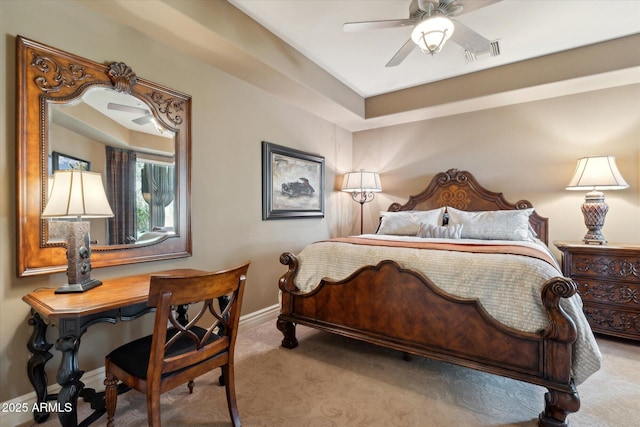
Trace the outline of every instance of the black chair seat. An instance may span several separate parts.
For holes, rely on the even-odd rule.
[[[146,380],[151,349],[152,335],[148,335],[123,345],[113,351],[108,355],[109,359],[133,376]],[[168,350],[165,354],[166,358],[186,353],[194,350],[194,341],[188,337],[183,335]],[[196,334],[201,340],[206,333],[206,330],[198,326],[194,326],[189,330]],[[167,342],[179,331],[173,327],[167,330]],[[207,341],[207,344],[220,339],[219,335],[212,334]],[[168,372],[162,374],[163,379],[164,378],[180,371]]]

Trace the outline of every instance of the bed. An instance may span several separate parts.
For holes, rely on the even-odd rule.
[[[282,347],[297,348],[296,325],[303,325],[398,350],[408,359],[413,355],[423,356],[546,387],[544,410],[538,416],[540,426],[566,426],[568,414],[579,410],[580,401],[576,386],[600,367],[601,355],[581,309],[582,305],[573,281],[562,276],[556,261],[548,250],[548,220],[537,213],[529,201],[508,202],[501,194],[484,189],[469,172],[451,169],[434,176],[426,188],[403,204],[393,203],[382,215],[378,233],[316,242],[306,247],[297,255],[287,252],[281,255],[280,262],[289,267],[280,279],[281,307],[276,326],[283,333]],[[494,228],[496,221],[508,223]]]

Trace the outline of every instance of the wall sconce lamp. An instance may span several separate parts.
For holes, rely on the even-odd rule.
[[[360,204],[360,234],[363,234],[363,208],[364,204],[373,200],[375,192],[381,192],[382,188],[379,175],[377,172],[369,172],[362,169],[359,171],[346,173],[343,180],[342,191],[351,193],[352,199]]]
[[[580,158],[573,176],[566,190],[576,190],[589,191],[585,197],[585,201],[581,208],[588,231],[583,239],[583,243],[604,244],[607,242],[601,232],[608,209],[604,195],[601,190],[611,190],[626,189],[628,185],[621,175],[616,165],[614,156],[593,156]]]
[[[91,279],[90,275],[91,269],[90,256],[91,252],[89,235],[90,229],[90,223],[81,219],[86,218],[105,218],[114,216],[107,199],[100,174],[92,172],[76,170],[54,171],[53,181],[49,199],[41,216],[43,218],[76,218],[66,223],[66,232],[67,258],[68,266],[67,271],[68,283],[56,289],[55,293],[77,293],[86,291],[102,284],[99,280]]]

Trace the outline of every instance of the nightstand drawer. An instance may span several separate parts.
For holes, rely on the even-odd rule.
[[[577,290],[586,306],[591,303],[600,302],[612,306],[620,306],[635,310],[640,310],[640,283],[633,283],[627,282],[621,283],[592,279],[573,278],[578,285]]]
[[[625,338],[636,339],[640,338],[640,313],[637,311],[630,311],[612,308],[595,304],[583,307],[583,311],[591,327],[594,332],[607,334]]]
[[[631,282],[640,283],[640,258],[631,256],[619,256],[596,254],[592,254],[574,253],[571,258],[571,262],[569,268],[569,273],[570,277],[591,277],[606,280],[622,280],[626,282]]]

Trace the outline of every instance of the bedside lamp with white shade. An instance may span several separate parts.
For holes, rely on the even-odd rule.
[[[77,170],[54,171],[53,181],[48,202],[41,216],[43,218],[75,218],[67,222],[66,230],[67,258],[68,266],[67,271],[68,283],[57,289],[54,293],[74,293],[83,292],[100,285],[101,281],[91,278],[90,247],[90,223],[81,219],[85,218],[106,218],[114,216],[106,196],[101,176],[97,173]]]
[[[585,201],[581,208],[588,231],[583,239],[584,243],[603,244],[607,243],[601,232],[609,208],[605,201],[603,190],[615,190],[624,189],[628,186],[617,168],[614,156],[595,156],[580,158],[573,176],[566,190],[573,190],[589,191],[585,197]]]
[[[360,234],[363,234],[363,207],[365,203],[370,202],[374,199],[374,193],[382,191],[381,181],[378,172],[370,172],[362,169],[358,171],[346,173],[343,180],[342,191],[351,193],[352,199],[360,204]]]

